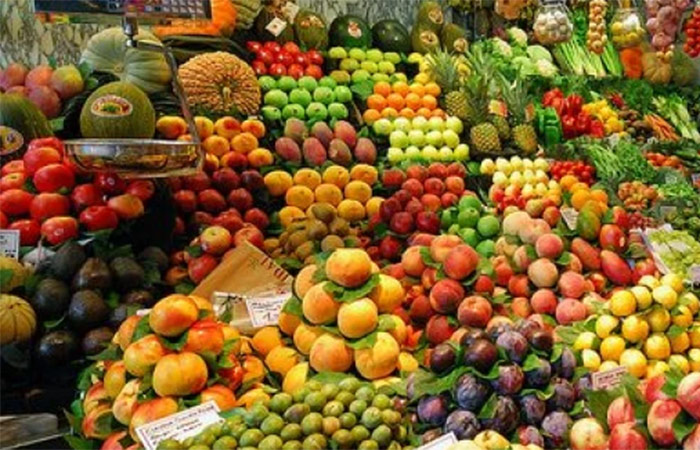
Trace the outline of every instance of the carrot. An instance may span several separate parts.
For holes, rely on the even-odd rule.
[[[640,47],[631,47],[620,50],[619,54],[621,62],[624,68],[625,76],[630,79],[640,79],[643,74],[643,68],[642,59],[643,53]]]

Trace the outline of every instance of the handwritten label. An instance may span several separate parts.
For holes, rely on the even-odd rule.
[[[577,224],[577,220],[579,213],[573,208],[565,207],[561,207],[561,213],[564,220],[570,230],[574,230]]]
[[[418,448],[418,450],[445,450],[451,447],[452,445],[457,443],[458,441],[453,431],[451,433],[442,436]]]
[[[290,23],[294,22],[295,18],[301,8],[296,4],[289,0],[282,8],[282,12]]]
[[[627,373],[627,367],[618,367],[607,371],[599,372],[592,374],[592,386],[594,390],[608,390],[614,388],[620,384],[623,376]]]
[[[689,268],[690,279],[694,286],[699,286],[695,288],[697,289],[700,285],[700,265],[694,265]]]
[[[4,229],[0,231],[0,256],[3,256],[13,258],[17,260],[19,259],[20,235],[20,230],[10,230]]]
[[[219,408],[213,400],[146,424],[136,428],[136,432],[142,444],[146,450],[156,450],[159,443],[164,440],[169,439],[183,440],[200,432],[208,426],[224,420],[219,415]]]
[[[276,37],[280,35],[283,32],[287,25],[287,22],[281,19],[276,17],[268,23],[265,29]]]
[[[256,328],[272,325],[276,325],[282,308],[285,303],[290,296],[289,292],[273,293],[272,295],[252,298],[247,298],[245,301],[253,327]]]

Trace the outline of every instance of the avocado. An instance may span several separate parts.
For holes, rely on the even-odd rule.
[[[442,29],[440,35],[440,40],[444,48],[449,52],[465,53],[468,49],[467,31],[463,28],[453,23],[447,23]]]
[[[330,25],[329,32],[330,42],[331,46],[369,48],[372,44],[372,38],[370,29],[366,21],[355,15],[345,15],[336,17]]]
[[[43,367],[55,367],[72,361],[77,355],[78,351],[78,345],[76,337],[71,331],[65,330],[60,330],[56,331],[52,331],[46,334],[40,339],[35,348],[34,356],[36,361]]]
[[[444,16],[441,5],[437,1],[427,0],[422,3],[419,7],[415,28],[417,27],[430,30],[438,34],[440,31],[444,23]]]
[[[108,327],[100,327],[91,330],[83,336],[82,344],[82,348],[85,355],[96,355],[105,349],[111,341],[114,335],[113,331]]]
[[[325,50],[328,44],[328,34],[325,20],[319,14],[307,9],[302,9],[297,14],[294,20],[294,30],[297,41],[303,49],[309,50],[310,49]]]
[[[139,253],[138,258],[139,263],[143,264],[145,262],[152,262],[156,264],[160,273],[164,273],[168,269],[169,265],[169,259],[167,255],[161,248],[155,246],[151,246],[145,248]]]
[[[74,290],[89,289],[99,289],[105,291],[110,289],[112,282],[112,278],[110,270],[106,263],[102,260],[98,258],[89,258],[80,268],[74,277],[72,286]]]
[[[155,300],[151,292],[147,290],[143,289],[136,289],[138,290],[133,290],[127,293],[122,297],[121,302],[128,305],[138,305],[144,307],[149,307],[154,306]]]
[[[110,263],[110,267],[115,287],[120,291],[124,292],[143,286],[145,279],[145,273],[143,269],[134,259],[126,257],[115,257]]]
[[[70,302],[70,291],[67,285],[63,281],[53,278],[45,278],[38,283],[36,291],[32,299],[31,304],[38,316],[42,320],[52,320],[60,318],[66,311]]]
[[[107,318],[110,312],[109,308],[99,293],[94,290],[80,290],[73,294],[68,310],[68,318],[72,326],[79,331],[86,331],[97,326],[102,324]]]
[[[417,27],[413,28],[411,35],[411,41],[413,50],[419,53],[426,54],[438,50],[440,47],[440,41],[436,33],[430,30]]]
[[[392,19],[385,19],[374,24],[372,28],[372,39],[373,45],[385,52],[397,52],[407,54],[411,52],[410,36],[408,31],[399,21]]]
[[[85,262],[87,258],[85,251],[81,245],[73,241],[69,241],[61,246],[51,259],[51,272],[58,278],[62,280],[69,281]]]

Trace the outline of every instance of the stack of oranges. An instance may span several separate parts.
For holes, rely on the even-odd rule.
[[[410,85],[403,81],[397,81],[392,84],[385,82],[378,82],[374,84],[373,93],[367,99],[367,108],[363,115],[364,120],[368,125],[381,118],[394,118],[399,117],[412,118],[416,116],[446,118],[446,113],[437,105],[441,90],[438,84],[434,82],[420,83],[415,81]]]
[[[570,202],[572,207],[578,211],[582,209],[585,204],[592,200],[599,202],[604,209],[607,209],[608,205],[608,195],[603,189],[591,189],[586,183],[579,181],[577,177],[573,175],[565,175],[559,180],[559,184],[562,190],[571,194]]]

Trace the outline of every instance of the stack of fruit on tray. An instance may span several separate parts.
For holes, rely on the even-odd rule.
[[[317,121],[336,119],[346,119],[349,115],[348,103],[352,102],[352,93],[349,87],[339,84],[332,78],[328,76],[323,77],[318,80],[309,76],[302,77],[297,80],[289,76],[284,76],[276,80],[270,76],[262,77],[258,81],[264,93],[263,102],[261,113],[267,122],[286,120],[293,117],[300,120]]]

